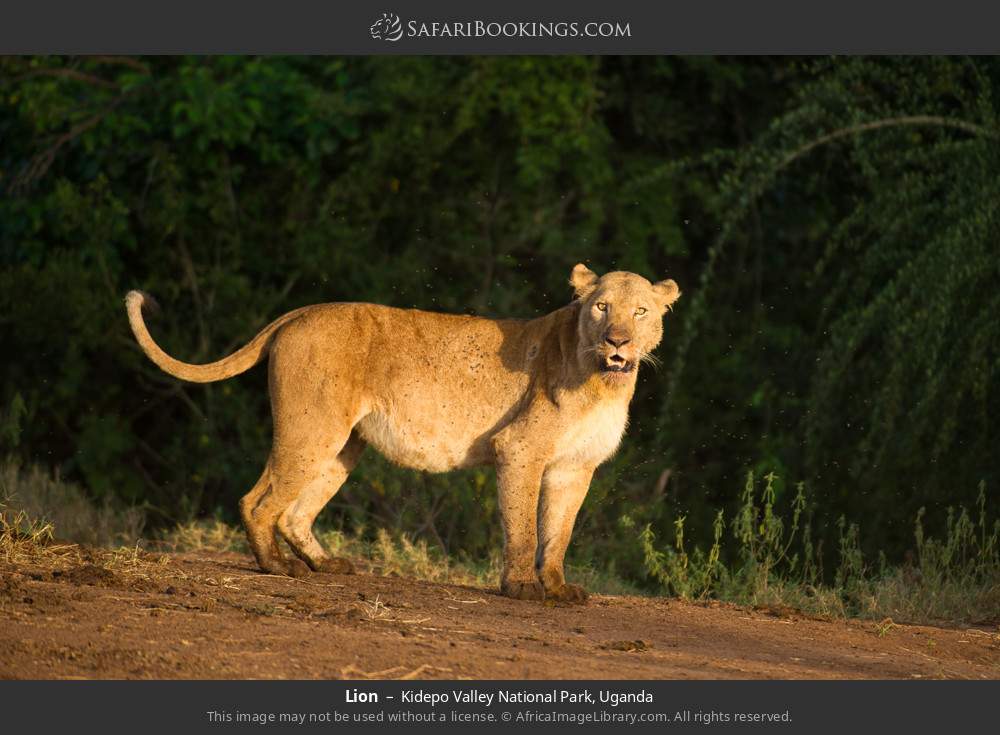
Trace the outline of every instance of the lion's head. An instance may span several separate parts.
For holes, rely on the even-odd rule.
[[[370,34],[373,39],[378,40],[397,41],[402,35],[402,29],[401,22],[398,16],[390,13],[383,13],[383,17],[370,26]]]
[[[639,362],[647,358],[660,342],[663,334],[662,318],[681,294],[672,278],[654,283],[632,272],[618,271],[599,276],[582,264],[577,264],[571,274],[570,281],[580,302],[578,322],[579,350],[584,361],[592,360],[595,367],[609,383],[625,382],[637,368]]]

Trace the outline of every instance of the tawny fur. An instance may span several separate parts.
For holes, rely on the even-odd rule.
[[[273,419],[273,447],[260,480],[241,501],[241,512],[253,553],[263,571],[300,576],[311,570],[349,572],[348,561],[330,558],[311,532],[315,517],[339,489],[368,444],[399,465],[435,472],[487,464],[496,465],[504,548],[501,592],[524,599],[584,600],[585,591],[564,581],[563,560],[577,514],[596,467],[616,451],[625,430],[638,366],[662,340],[662,317],[681,294],[672,279],[653,284],[634,273],[612,272],[600,278],[581,264],[574,268],[570,279],[578,299],[561,309],[534,320],[497,320],[355,303],[326,304],[302,308],[279,317],[233,355],[205,366],[176,361],[156,345],[143,322],[144,293],[133,291],[125,298],[129,320],[137,341],[150,359],[170,375],[196,382],[211,382],[240,374],[269,355],[269,380]],[[300,559],[285,559],[278,546],[279,533]]]

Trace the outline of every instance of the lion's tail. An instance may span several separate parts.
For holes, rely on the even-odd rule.
[[[181,362],[168,355],[154,341],[147,329],[142,314],[143,306],[155,307],[156,303],[149,295],[137,290],[128,292],[125,300],[130,326],[142,350],[162,370],[175,377],[192,382],[205,383],[223,380],[244,372],[261,361],[268,352],[272,336],[278,328],[303,312],[307,307],[290,312],[280,317],[260,331],[249,343],[232,354],[216,362],[200,365]]]

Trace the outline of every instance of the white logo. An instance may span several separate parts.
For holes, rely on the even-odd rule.
[[[403,28],[399,16],[391,13],[383,13],[382,17],[370,27],[370,32],[373,39],[394,42],[399,40],[403,34]]]

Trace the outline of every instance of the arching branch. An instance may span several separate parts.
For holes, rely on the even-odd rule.
[[[699,280],[701,287],[694,295],[687,321],[668,384],[662,417],[664,422],[679,385],[687,352],[695,336],[695,327],[703,309],[708,288],[721,252],[736,223],[750,206],[763,192],[774,176],[794,162],[820,147],[840,139],[886,128],[902,126],[938,126],[962,131],[978,137],[1000,140],[1000,131],[962,120],[942,116],[926,115],[908,115],[880,119],[843,127],[813,139],[790,152],[745,187],[745,192],[732,216],[726,219],[717,237],[708,250],[708,258]]]
[[[1000,139],[1000,131],[992,130],[966,121],[939,116],[919,115],[886,118],[841,128],[819,137],[801,146],[784,157],[773,170],[773,174],[783,169],[799,158],[803,157],[815,149],[838,139],[888,127],[905,126],[934,126],[947,127],[963,131],[976,136]]]

